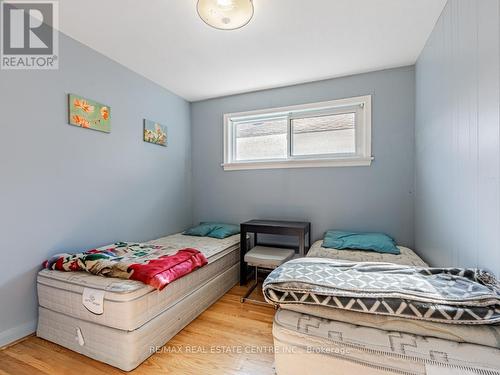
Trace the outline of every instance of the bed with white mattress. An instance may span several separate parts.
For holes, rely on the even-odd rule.
[[[275,348],[275,365],[277,375],[329,374],[342,375],[360,374],[369,375],[401,374],[408,375],[456,375],[463,374],[500,375],[500,325],[469,326],[430,322],[341,310],[325,306],[298,304],[283,304],[276,313],[273,325],[273,333]],[[307,257],[323,257],[358,262],[388,262],[419,267],[428,265],[410,249],[398,245],[401,254],[397,255],[376,253],[370,251],[329,249],[321,247],[322,241],[316,241],[308,252]]]
[[[176,234],[148,242],[179,249],[190,247],[197,249],[207,257],[208,264],[173,282],[160,291],[138,281],[103,277],[80,272],[67,272],[44,270],[39,272],[37,282],[39,305],[39,319],[37,331],[38,336],[95,359],[127,371],[132,370],[153,353],[155,348],[164,344],[237,283],[239,275],[239,235],[231,236],[223,240],[206,237],[196,237]]]

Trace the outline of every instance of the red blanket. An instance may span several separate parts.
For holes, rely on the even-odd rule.
[[[207,264],[207,260],[202,253],[195,249],[187,248],[188,249],[179,250],[176,254],[168,256],[168,255],[150,261],[146,264],[133,264],[129,267],[132,271],[131,279],[140,281],[156,288],[161,289],[168,284],[177,279]]]
[[[145,244],[117,243],[116,244],[76,254],[58,254],[44,262],[44,267],[52,270],[69,271],[85,271],[96,275],[136,280],[152,286],[160,290],[173,281],[207,264],[207,259],[202,253],[195,249],[189,248],[179,250],[174,254],[160,246]]]

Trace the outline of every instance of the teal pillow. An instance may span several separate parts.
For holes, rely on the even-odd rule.
[[[385,234],[379,233],[361,233],[338,231],[331,230],[326,232],[323,242],[322,247],[338,249],[340,250],[344,249],[365,250],[391,254],[400,254],[400,252],[396,245],[395,240]]]
[[[219,223],[207,222],[202,222],[197,226],[190,228],[183,233],[185,235],[200,236],[204,237],[206,236],[214,238],[223,239],[230,236],[240,233],[240,227],[237,225]]]
[[[214,225],[209,223],[200,223],[200,225],[190,228],[183,232],[184,235],[199,236],[204,237],[208,235],[214,228]]]
[[[214,223],[214,228],[208,235],[209,237],[221,239],[240,233],[240,229],[239,225],[226,224],[218,223]]]

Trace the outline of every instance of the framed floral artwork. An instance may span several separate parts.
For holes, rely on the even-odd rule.
[[[150,120],[144,119],[144,127],[143,131],[144,135],[144,141],[147,142],[167,147],[167,126],[158,123]]]
[[[69,124],[81,127],[109,133],[111,132],[111,110],[109,106],[72,94],[68,94],[69,102]]]

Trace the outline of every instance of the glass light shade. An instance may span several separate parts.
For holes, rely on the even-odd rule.
[[[252,0],[198,0],[197,7],[198,14],[203,21],[210,26],[218,29],[227,30],[231,30],[243,27],[252,19],[254,11]]]

